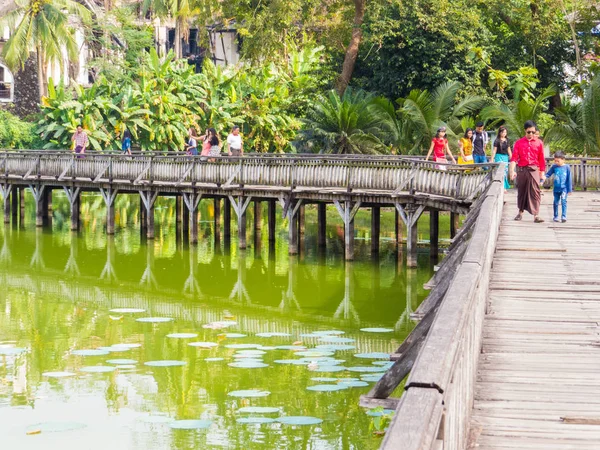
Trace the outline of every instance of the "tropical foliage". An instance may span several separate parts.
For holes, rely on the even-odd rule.
[[[34,124],[20,119],[9,112],[0,109],[0,148],[19,149],[31,149],[40,148],[42,143],[34,131]]]

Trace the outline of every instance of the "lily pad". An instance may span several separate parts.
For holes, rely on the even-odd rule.
[[[280,360],[275,360],[274,363],[280,364],[299,365],[308,365],[309,363],[310,362],[299,360],[301,359],[284,359]]]
[[[80,368],[81,373],[82,372],[93,373],[105,373],[114,371],[116,368],[113,366],[103,366],[99,365],[101,366],[88,366]]]
[[[276,419],[271,418],[259,417],[249,417],[245,418],[241,418],[237,419],[237,423],[244,424],[263,424],[276,422]]]
[[[27,350],[26,348],[6,347],[4,348],[0,348],[0,355],[7,356],[17,355],[23,353]]]
[[[339,378],[324,377],[315,377],[310,379],[313,381],[326,383],[337,382]]]
[[[198,429],[204,429],[210,427],[213,421],[207,420],[177,420],[169,423],[168,422],[168,426],[173,429],[187,430]]]
[[[255,407],[249,406],[251,407],[244,407],[240,408],[237,412],[240,413],[259,414],[263,414],[278,413],[280,410],[280,408],[274,407]]]
[[[341,384],[335,384],[337,385],[329,384],[324,384],[320,385],[316,385],[307,387],[307,390],[321,392],[331,392],[336,391],[343,390],[348,388],[348,386]]]
[[[114,344],[110,347],[113,348],[123,348],[130,349],[142,347],[140,343],[120,343],[118,344]]]
[[[262,347],[258,344],[229,344],[224,346],[227,348],[234,349],[256,349],[260,347]]]
[[[384,370],[380,367],[375,366],[358,366],[354,367],[348,367],[348,370],[352,372],[373,373],[377,372],[381,372]]]
[[[129,359],[111,359],[106,361],[106,363],[110,364],[123,365],[132,365],[137,363],[138,362],[137,360]]]
[[[199,335],[195,333],[171,333],[173,334],[169,334],[165,336],[169,338],[182,339],[188,339],[195,338]]]
[[[73,350],[70,354],[81,356],[97,356],[108,355],[109,351],[108,350],[98,349],[82,349],[80,350]]]
[[[388,409],[384,409],[383,411],[379,410],[370,410],[365,413],[368,415],[374,417],[379,417],[385,415],[392,415],[396,412],[394,410]]]
[[[240,355],[245,355],[260,356],[266,354],[266,352],[261,350],[241,350],[236,353]]]
[[[137,366],[134,364],[125,364],[121,365],[117,365],[116,368],[120,370],[135,369],[137,369]]]
[[[360,331],[374,333],[387,333],[395,331],[391,328],[361,328]]]
[[[389,360],[390,355],[389,353],[379,352],[372,352],[370,353],[362,353],[354,354],[354,356],[358,358],[371,359],[385,359]]]
[[[222,361],[225,359],[221,357],[210,357],[208,358],[203,359],[208,362],[213,362]]]
[[[314,347],[319,350],[330,351],[337,351],[352,350],[356,348],[357,347],[352,345],[338,344],[321,344]]]
[[[144,365],[154,367],[167,367],[182,366],[188,364],[184,361],[172,360],[158,360],[154,361],[149,361],[144,363]]]
[[[335,365],[342,364],[347,361],[343,360],[336,359],[329,357],[322,357],[308,358],[304,357],[306,358],[301,358],[300,360],[310,363],[314,362],[318,364],[325,365]]]
[[[53,378],[59,378],[70,377],[76,375],[75,373],[64,371],[56,371],[52,372],[48,372],[42,373],[42,376]]]
[[[343,385],[349,387],[364,387],[369,385],[366,381],[352,380],[345,381],[347,380],[343,380],[338,382],[340,383],[338,384]]]
[[[287,337],[292,336],[288,333],[276,332],[264,332],[260,333],[256,333],[256,336],[261,337],[269,338],[272,337]]]
[[[387,370],[393,366],[394,365],[394,361],[375,361],[371,363],[374,365],[379,366],[384,370]]]
[[[323,357],[330,356],[334,355],[334,352],[328,351],[327,351],[305,350],[307,351],[299,351],[295,353],[295,355],[305,357]]]
[[[361,378],[363,381],[370,382],[377,382],[382,378],[384,374],[383,373],[381,374],[371,375],[367,375],[361,376]]]
[[[218,344],[213,342],[192,342],[187,344],[190,346],[204,348],[213,348],[217,346],[218,346]]]
[[[228,366],[238,368],[248,368],[246,369],[262,368],[269,367],[269,365],[262,362],[254,361],[238,361],[240,362],[236,362],[228,364]]]
[[[98,350],[102,350],[113,353],[114,352],[123,352],[130,351],[132,347],[118,346],[108,346],[104,347],[98,347]]]
[[[255,389],[252,389],[248,390],[238,390],[230,392],[227,394],[228,396],[246,398],[250,398],[265,397],[271,394],[269,393],[271,392]]]
[[[331,373],[340,372],[346,370],[346,367],[342,366],[332,365],[321,365],[316,368],[311,370],[313,371],[311,372],[316,372]]]
[[[31,425],[26,428],[26,433],[30,433],[37,432],[43,433],[60,432],[72,431],[84,428],[88,425],[76,422],[56,422],[45,422]]]
[[[282,345],[284,346],[279,346],[275,347],[276,349],[283,350],[291,350],[295,351],[297,350],[299,351],[306,350],[306,347],[301,345]]]
[[[345,332],[340,330],[326,330],[324,331],[318,331],[312,332],[313,335],[322,336],[341,335],[345,334]]]
[[[172,418],[167,416],[161,415],[152,415],[150,416],[146,416],[139,419],[141,422],[153,424],[157,424],[173,422],[175,420]]]
[[[289,416],[285,417],[281,417],[277,419],[280,423],[290,425],[316,425],[322,423],[322,419],[317,418],[308,416]]]
[[[227,338],[240,338],[247,337],[247,335],[239,333],[226,333],[225,336]]]
[[[266,346],[262,345],[255,348],[259,350],[269,351],[277,349],[277,347],[273,346]]]
[[[135,321],[146,323],[161,323],[170,322],[174,320],[173,318],[163,317],[147,317],[143,318],[139,318]]]
[[[329,343],[344,344],[349,344],[355,342],[355,340],[351,338],[347,338],[335,336],[324,336],[319,339],[319,342]]]
[[[145,309],[133,308],[113,308],[115,309],[111,309],[108,311],[115,313],[140,313],[145,312]]]

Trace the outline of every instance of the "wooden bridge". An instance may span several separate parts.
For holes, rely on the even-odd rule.
[[[79,199],[82,191],[99,190],[107,206],[106,232],[114,234],[114,201],[118,194],[135,194],[140,195],[146,238],[154,239],[154,205],[158,196],[175,196],[178,204],[178,220],[192,244],[198,241],[198,204],[203,199],[214,200],[216,237],[230,236],[231,206],[238,221],[238,240],[240,248],[246,248],[246,210],[254,201],[255,227],[260,225],[260,202],[268,202],[269,241],[275,240],[276,204],[280,204],[289,227],[289,253],[298,253],[299,227],[303,227],[305,204],[318,204],[318,240],[320,247],[325,245],[326,204],[333,204],[343,220],[345,228],[345,258],[352,261],[354,255],[354,217],[359,208],[370,208],[372,212],[372,250],[378,251],[380,230],[380,207],[393,207],[407,229],[407,258],[409,266],[416,266],[417,222],[425,210],[430,212],[432,249],[437,253],[439,210],[453,213],[452,223],[456,229],[459,214],[465,214],[476,196],[491,182],[490,174],[477,167],[469,169],[403,157],[277,156],[254,155],[239,158],[223,157],[212,160],[182,155],[141,154],[133,157],[111,154],[87,154],[80,159],[70,152],[46,152],[21,151],[0,153],[0,192],[4,199],[4,220],[8,222],[17,216],[24,189],[31,189],[36,202],[36,224],[41,227],[46,220],[52,189],[64,189],[71,205],[71,228],[76,231],[79,226]]]
[[[590,187],[599,188],[597,166],[592,172],[576,173],[576,187],[582,188],[569,198],[569,219],[567,223],[552,222],[552,191],[546,191],[542,203],[543,224],[534,224],[531,216],[515,223],[516,197],[514,192],[504,195],[501,169],[495,169],[493,182],[476,201],[451,245],[449,253],[428,285],[432,291],[413,316],[420,322],[391,358],[396,362],[370,392],[360,399],[364,406],[382,406],[397,410],[381,447],[385,449],[421,450],[426,449],[600,449],[600,409],[598,371],[600,296],[598,272],[600,268],[600,192],[583,192]],[[600,162],[588,160],[586,169]],[[398,388],[400,398],[391,397]]]

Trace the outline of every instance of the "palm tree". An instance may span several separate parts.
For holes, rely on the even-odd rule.
[[[318,100],[308,113],[308,117],[304,121],[304,126],[299,136],[299,147],[313,152],[343,154],[368,154],[387,153],[389,148],[385,143],[389,136],[389,132],[385,125],[386,119],[378,105],[374,102],[375,98],[370,94],[363,91],[354,91],[348,87],[341,97],[336,91],[332,90]]]
[[[585,155],[600,155],[600,73],[591,80],[584,89],[582,101],[576,103],[563,99],[563,107],[556,110],[557,123],[548,130],[545,137],[547,141],[568,150]]]
[[[488,120],[494,125],[504,124],[510,131],[515,132],[522,130],[523,124],[528,120],[532,120],[537,121],[541,113],[543,113],[546,101],[556,94],[556,86],[549,86],[543,90],[541,94],[534,99],[523,98],[522,91],[515,89],[512,100],[509,104],[503,103],[497,103],[484,108],[481,114],[484,120]]]
[[[462,87],[461,83],[455,81],[445,83],[439,86],[431,93],[426,90],[414,90],[405,98],[397,100],[400,105],[399,113],[403,124],[403,130],[401,146],[408,148],[410,154],[419,153],[430,145],[431,140],[439,127],[447,127],[448,137],[456,137],[456,133],[461,133],[463,126],[461,120],[475,112],[485,105],[485,98],[475,95],[468,95],[457,101],[458,93]],[[458,139],[452,139],[452,143]]]
[[[47,65],[52,62],[58,62],[62,69],[63,61],[63,50],[71,61],[77,61],[79,52],[74,36],[74,32],[69,22],[69,16],[74,15],[86,22],[90,20],[90,12],[82,5],[73,0],[15,0],[16,8],[0,20],[0,29],[4,26],[8,26],[11,34],[3,49],[2,56],[11,70],[17,71],[23,68],[30,55],[30,51],[35,51],[37,55],[39,90],[40,97],[47,95]]]

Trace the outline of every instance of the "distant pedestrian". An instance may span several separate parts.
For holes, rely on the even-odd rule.
[[[541,201],[540,182],[540,172],[542,181],[545,177],[545,161],[543,145],[535,136],[536,128],[535,122],[530,120],[524,123],[524,127],[526,135],[515,142],[509,168],[509,175],[511,180],[516,179],[518,193],[517,202],[519,212],[514,220],[520,221],[525,210],[534,216],[534,223],[540,223],[545,221],[539,217],[539,210]]]
[[[123,133],[122,142],[122,152],[127,155],[131,156],[131,134],[129,130],[125,130]]]
[[[446,153],[447,153],[456,165],[456,161],[453,156],[449,148],[448,141],[446,137],[446,127],[441,127],[437,130],[435,138],[433,138],[427,155],[425,161],[427,161],[433,152],[434,156],[434,159],[436,162],[447,163]],[[441,170],[446,170],[446,166],[437,166],[435,167]]]
[[[492,151],[492,155],[491,160],[494,162],[498,162],[505,163],[504,189],[507,190],[511,187],[508,181],[508,166],[511,156],[512,158],[511,144],[508,138],[508,131],[505,126],[501,126],[498,131],[498,135],[494,142]]]
[[[210,149],[211,145],[209,141],[210,141],[210,135],[209,128],[207,128],[205,134],[200,138],[202,141],[202,147],[201,156],[208,156],[209,154]]]
[[[458,164],[461,165],[473,164],[473,142],[472,144],[473,129],[467,128],[462,138],[458,142],[460,154],[458,161]]]
[[[554,214],[553,221],[556,222],[562,221],[564,224],[567,220],[567,195],[571,194],[573,190],[572,172],[570,166],[565,163],[565,154],[559,151],[554,154],[554,163],[545,176],[549,178],[554,174],[553,192],[554,196],[553,211]],[[561,218],[559,221],[558,209],[559,211],[559,201],[561,204]]]
[[[474,163],[479,164],[487,163],[486,151],[489,141],[489,137],[488,133],[484,129],[484,123],[480,121],[476,123],[476,128],[472,138],[473,145],[473,149]]]
[[[210,145],[209,152],[209,157],[217,157],[221,155],[221,151],[220,142],[216,131],[214,128],[210,128],[207,130],[208,136],[208,141]]]
[[[186,146],[186,150],[187,154],[193,156],[197,156],[198,154],[197,144],[198,138],[196,131],[193,127],[190,127],[188,133],[188,142]]]
[[[240,130],[239,126],[234,126],[231,132],[227,138],[227,150],[229,156],[243,156],[243,143],[242,138],[240,134]]]
[[[72,137],[72,141],[74,144],[74,151],[77,155],[78,159],[79,158],[83,157],[87,148],[89,142],[87,134],[83,129],[82,125],[78,125],[75,132]]]

